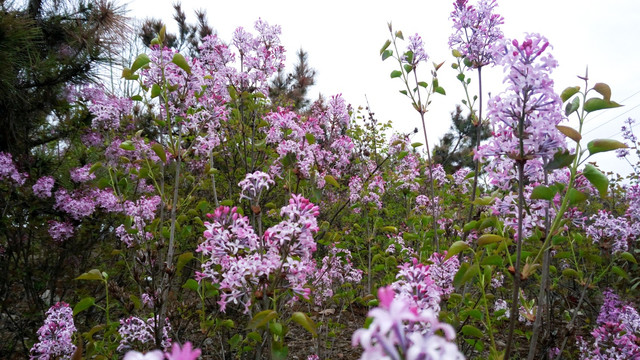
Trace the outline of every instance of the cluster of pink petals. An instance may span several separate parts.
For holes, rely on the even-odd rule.
[[[347,283],[356,284],[360,282],[362,278],[363,271],[355,268],[352,262],[352,253],[347,249],[339,248],[334,243],[329,250],[329,254],[322,259],[322,267],[316,272],[313,286],[316,290],[316,294],[315,301],[318,306],[325,300],[333,296],[335,287]]]
[[[378,289],[379,306],[369,311],[368,316],[374,318],[367,329],[359,329],[354,332],[352,339],[352,346],[360,345],[363,349],[361,359],[422,360],[450,360],[465,359],[455,344],[451,341],[455,339],[455,330],[450,325],[439,322],[437,313],[429,309],[418,309],[406,298],[397,296],[391,287]],[[439,330],[443,332],[446,337],[442,338],[434,333]],[[428,330],[422,332],[410,331],[415,327]]]
[[[453,21],[454,25],[454,31],[449,40],[449,46],[453,49],[459,50],[461,54],[471,61],[473,67],[480,67],[494,62],[497,55],[496,43],[503,38],[503,34],[499,27],[505,21],[499,14],[493,13],[497,4],[496,0],[480,0],[477,6],[469,5],[467,0],[457,0],[453,4],[455,8],[450,17]]]
[[[39,178],[33,186],[32,189],[35,195],[41,199],[48,198],[52,196],[52,190],[56,180],[51,176],[45,176],[40,178]]]
[[[49,225],[48,232],[55,242],[62,242],[72,237],[74,233],[74,226],[69,222],[61,222],[54,220],[50,220]]]
[[[95,179],[95,174],[91,173],[90,174],[90,169],[92,166],[92,164],[87,164],[84,166],[79,168],[75,168],[70,170],[70,176],[73,181],[77,183],[82,183]]]
[[[147,321],[141,319],[137,317],[132,316],[128,318],[120,320],[120,327],[118,330],[121,340],[117,350],[122,351],[140,347],[141,346],[149,346],[153,347],[155,344],[155,328],[157,316],[147,319]],[[163,330],[162,328],[162,338],[161,347],[166,350],[171,346],[171,340],[168,335],[171,331],[171,326],[167,317]]]
[[[238,185],[241,189],[240,199],[247,199],[253,203],[257,203],[260,199],[260,195],[263,191],[268,189],[275,184],[272,178],[268,174],[261,171],[257,171],[246,175],[244,180],[241,181]]]
[[[34,344],[30,351],[30,358],[33,359],[45,360],[63,358],[69,358],[75,352],[76,348],[72,341],[72,336],[76,329],[73,318],[73,312],[68,303],[58,302],[47,311],[47,317],[43,325],[38,331],[38,343]]]
[[[190,342],[186,342],[182,347],[177,343],[173,343],[171,352],[166,352],[164,353],[160,350],[153,350],[144,354],[140,352],[133,350],[127,352],[122,360],[164,360],[166,357],[166,360],[195,360],[199,358],[201,354],[201,349],[192,349],[192,345]]]
[[[0,181],[8,179],[12,180],[16,184],[22,186],[28,177],[28,173],[21,173],[18,171],[11,154],[9,153],[0,152]]]

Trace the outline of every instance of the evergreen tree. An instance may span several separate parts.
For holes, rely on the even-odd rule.
[[[461,168],[466,167],[472,169],[474,168],[473,155],[473,151],[476,146],[476,127],[472,124],[471,115],[463,116],[461,107],[457,105],[455,111],[451,113],[452,124],[449,130],[434,148],[434,161],[441,164],[447,173],[452,173]],[[481,129],[480,138],[481,141],[489,138],[491,132],[487,124],[483,124]]]
[[[297,63],[294,68],[293,72],[286,74],[281,70],[271,83],[270,90],[270,98],[277,104],[287,106],[293,106],[293,108],[298,110],[307,108],[310,104],[310,100],[306,98],[309,88],[315,84],[315,77],[316,73],[315,69],[311,68],[308,63],[308,53],[301,49],[297,51]]]

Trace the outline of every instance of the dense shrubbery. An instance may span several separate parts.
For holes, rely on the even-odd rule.
[[[340,94],[316,101],[303,111],[278,106],[269,97],[269,82],[283,67],[285,50],[279,42],[280,28],[258,19],[252,32],[238,27],[229,43],[212,34],[204,37],[194,58],[165,47],[164,29],[121,75],[140,89],[136,95],[123,97],[96,86],[73,86],[68,88],[69,115],[84,119],[84,125],[54,142],[32,148],[29,159],[55,165],[47,172],[22,166],[10,153],[0,152],[0,194],[3,200],[0,246],[3,354],[18,353],[35,358],[193,359],[198,358],[285,358],[292,352],[310,359],[337,357],[336,339],[348,337],[363,359],[547,358],[626,359],[640,356],[640,317],[632,301],[638,297],[638,244],[640,212],[638,177],[611,180],[589,161],[599,152],[619,150],[621,156],[630,156],[626,144],[607,139],[582,143],[582,123],[593,112],[618,106],[605,83],[566,88],[560,95],[554,93],[551,72],[557,65],[543,36],[533,33],[521,41],[504,39],[495,1],[481,0],[477,6],[460,0],[454,4],[453,65],[464,88],[473,140],[463,140],[474,148],[473,169],[463,167],[451,174],[431,159],[425,114],[432,100],[446,93],[436,77],[442,64],[434,64],[428,81],[421,78],[429,59],[419,35],[407,37],[408,47],[400,49],[405,35],[389,26],[391,37],[379,52],[383,60],[397,60],[391,77],[398,79],[422,122],[425,144],[412,140],[412,135],[393,133],[390,124],[379,123],[372,114],[350,107]],[[470,84],[486,65],[505,67],[505,90],[490,100],[483,116],[481,86],[476,96]],[[350,318],[365,327],[354,332],[346,326]],[[630,127],[624,135],[636,149],[636,141]],[[565,125],[568,117],[577,118],[578,130]],[[486,127],[492,127],[491,137],[482,143]]]

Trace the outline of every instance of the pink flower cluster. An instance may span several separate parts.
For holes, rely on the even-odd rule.
[[[412,258],[412,262],[408,262],[398,266],[399,270],[395,282],[391,284],[391,288],[397,293],[399,298],[404,298],[413,306],[420,310],[430,310],[436,313],[440,312],[440,302],[443,294],[443,290],[435,281],[431,276],[434,271],[430,271],[430,265],[420,264],[416,258]]]
[[[32,188],[35,195],[41,199],[48,198],[52,196],[52,191],[55,181],[53,177],[49,176],[45,176],[38,179]]]
[[[98,207],[108,212],[113,212],[118,211],[119,201],[111,189],[107,189],[101,190],[96,188],[83,190],[79,189],[70,193],[63,188],[56,191],[55,196],[55,203],[54,208],[65,212],[76,220],[92,215]]]
[[[260,171],[256,171],[256,172],[246,175],[244,180],[241,181],[238,185],[241,189],[240,199],[246,199],[254,203],[258,203],[261,195],[262,191],[270,189],[268,188],[274,185],[275,183],[271,177],[266,173]]]
[[[0,152],[0,180],[2,181],[8,179],[12,180],[16,184],[20,186],[24,184],[24,183],[28,177],[27,173],[19,173],[13,161],[12,155],[9,153]]]
[[[149,347],[153,348],[155,345],[155,327],[157,316],[150,318],[146,321],[143,320],[137,317],[132,316],[128,318],[120,320],[120,327],[117,332],[121,335],[121,340],[117,350],[122,351],[128,350],[134,348]],[[168,335],[171,330],[171,326],[168,317],[165,321],[165,325],[162,331],[162,340],[161,347],[166,351],[171,345],[171,340]]]
[[[627,251],[629,242],[633,234],[632,228],[626,218],[614,216],[606,210],[601,210],[596,214],[592,215],[590,219],[591,223],[586,228],[586,232],[593,240],[597,244],[606,249],[610,249],[611,253],[622,252]]]
[[[282,221],[266,230],[261,240],[249,224],[248,218],[237,213],[237,209],[221,206],[212,214],[208,215],[212,222],[205,222],[204,242],[199,245],[196,251],[202,253],[205,259],[202,265],[202,271],[197,273],[198,281],[206,279],[219,284],[221,290],[220,308],[224,312],[228,303],[240,304],[244,306],[244,311],[249,312],[253,297],[264,292],[271,283],[273,275],[278,277],[277,282],[286,290],[290,290],[295,294],[308,298],[311,290],[306,286],[317,272],[312,255],[317,247],[313,235],[318,229],[316,217],[319,213],[319,208],[300,195],[293,194],[288,205],[281,209]]]
[[[636,359],[640,358],[640,316],[637,310],[629,304],[623,303],[613,291],[608,290],[603,293],[604,299],[597,321],[598,327],[594,329],[591,333],[593,337],[593,343],[588,343],[583,337],[577,337],[577,344],[580,350],[580,360],[587,360],[624,359]]]
[[[49,222],[49,226],[48,231],[53,240],[57,242],[62,242],[72,237],[74,233],[74,226],[69,222],[62,222],[51,220]]]
[[[329,250],[329,254],[322,259],[322,267],[317,271],[313,285],[316,290],[316,295],[315,300],[317,305],[320,305],[322,301],[333,296],[335,286],[348,283],[356,284],[361,281],[363,272],[353,266],[351,253],[348,249],[338,248],[334,243]]]
[[[493,137],[475,153],[475,158],[484,161],[492,159],[486,166],[491,184],[507,190],[511,184],[508,181],[516,179],[515,166],[515,159],[527,160],[526,173],[537,173],[542,166],[542,158],[551,159],[558,149],[566,148],[565,137],[555,128],[564,118],[561,108],[561,100],[554,91],[550,73],[557,65],[555,59],[545,52],[549,44],[545,38],[537,34],[529,34],[521,44],[515,40],[510,44],[503,45],[505,53],[499,62],[505,66],[507,91],[490,99],[488,113],[493,129]],[[521,137],[523,142],[523,154],[520,154],[520,141]],[[523,121],[523,133],[520,135],[519,124]]]
[[[127,352],[122,360],[163,360],[166,356],[166,360],[195,360],[199,358],[201,354],[201,349],[193,349],[191,342],[186,342],[182,347],[177,343],[173,343],[171,353],[167,352],[164,353],[159,350],[154,350],[143,354],[137,351],[132,350]]]
[[[74,97],[87,101],[89,110],[93,115],[92,124],[92,128],[96,130],[115,130],[119,129],[121,125],[121,121],[132,113],[133,105],[133,101],[127,97],[121,98],[107,93],[106,89],[93,87],[85,87],[78,91],[74,92]],[[89,145],[97,143],[97,141],[89,143]]]
[[[453,21],[454,25],[454,31],[449,40],[449,44],[450,48],[458,50],[465,57],[471,61],[473,67],[478,68],[493,62],[497,56],[495,44],[503,38],[503,34],[498,25],[504,24],[504,19],[499,14],[493,13],[497,4],[496,0],[480,0],[477,6],[469,5],[467,0],[457,0],[453,3],[455,8],[450,17]]]
[[[77,168],[70,170],[70,176],[73,181],[77,183],[82,183],[95,179],[95,174],[91,173],[90,174],[90,169],[92,165],[93,164],[86,164],[85,166],[78,168]]]
[[[455,337],[455,330],[450,325],[439,322],[437,313],[429,309],[420,309],[412,305],[408,299],[398,296],[391,287],[378,289],[379,306],[369,311],[368,316],[374,318],[367,329],[359,329],[354,332],[352,339],[352,346],[361,345],[364,351],[360,359],[419,360],[452,360],[465,359],[453,341]],[[435,335],[436,331],[443,331],[445,338]],[[428,329],[424,331],[410,331],[414,328]]]
[[[129,247],[131,247],[143,240],[148,240],[152,238],[152,234],[145,231],[145,226],[154,220],[156,215],[157,210],[162,201],[161,197],[157,195],[149,197],[141,197],[134,202],[129,200],[125,201],[123,205],[125,215],[131,217],[132,221],[131,230],[127,230],[124,225],[120,225],[116,230],[116,234],[120,240],[124,242]]]
[[[30,358],[33,359],[45,360],[63,358],[69,358],[75,352],[76,348],[72,341],[72,336],[76,329],[73,318],[73,312],[68,303],[58,302],[47,311],[47,316],[42,327],[38,331],[38,343],[34,344],[30,351]]]
[[[304,121],[295,112],[283,109],[266,115],[265,119],[270,125],[262,130],[267,131],[266,142],[277,144],[276,151],[280,157],[271,165],[270,174],[274,176],[280,176],[287,156],[295,158],[295,167],[303,177],[310,178],[314,172],[317,176],[316,184],[321,188],[325,185],[324,179],[326,175],[330,175],[337,179],[341,178],[350,165],[351,152],[354,146],[351,138],[342,134],[347,127],[350,119],[348,108],[344,100],[339,94],[331,98],[327,108],[318,105],[313,107],[312,115]]]

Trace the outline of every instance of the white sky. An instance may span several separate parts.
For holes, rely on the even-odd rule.
[[[400,94],[401,82],[388,76],[395,66],[392,59],[382,62],[378,51],[389,36],[387,23],[391,21],[395,30],[402,30],[405,36],[419,33],[425,41],[425,47],[433,62],[445,62],[439,73],[439,83],[447,91],[447,97],[435,94],[427,117],[427,130],[431,149],[450,126],[450,114],[463,97],[462,87],[450,65],[454,60],[448,47],[448,39],[452,31],[449,16],[453,8],[453,0],[392,1],[303,1],[297,0],[267,1],[263,0],[219,1],[183,0],[182,5],[190,21],[194,21],[193,9],[205,9],[211,25],[223,40],[229,41],[233,31],[238,25],[253,30],[253,22],[260,17],[268,23],[282,25],[281,41],[287,50],[287,67],[292,67],[297,49],[302,48],[309,53],[309,64],[317,70],[316,83],[309,96],[313,99],[319,93],[328,96],[339,93],[355,108],[366,105],[365,94],[379,121],[392,120],[397,131],[408,132],[415,127],[421,128],[419,116],[406,97]],[[612,100],[622,103],[625,107],[594,113],[588,117],[583,130],[584,144],[594,138],[615,137],[621,141],[620,127],[625,119],[632,117],[640,121],[640,71],[637,65],[640,61],[640,0],[538,0],[534,1],[500,0],[496,11],[506,19],[502,29],[506,37],[521,40],[526,32],[543,34],[553,46],[552,53],[560,64],[553,74],[557,93],[568,86],[585,85],[575,75],[583,75],[588,64],[591,85],[601,81],[609,84],[612,90]],[[164,19],[171,31],[172,0],[134,0],[128,3],[129,16],[141,19],[151,17]],[[495,95],[502,92],[503,69],[483,69],[483,89]],[[594,157],[604,171],[610,170],[625,174],[632,170],[626,162],[603,153]],[[474,76],[471,87],[477,93],[477,80]],[[422,142],[423,135],[419,132],[413,139]],[[424,80],[430,80],[426,72]],[[640,133],[640,125],[634,129]]]

